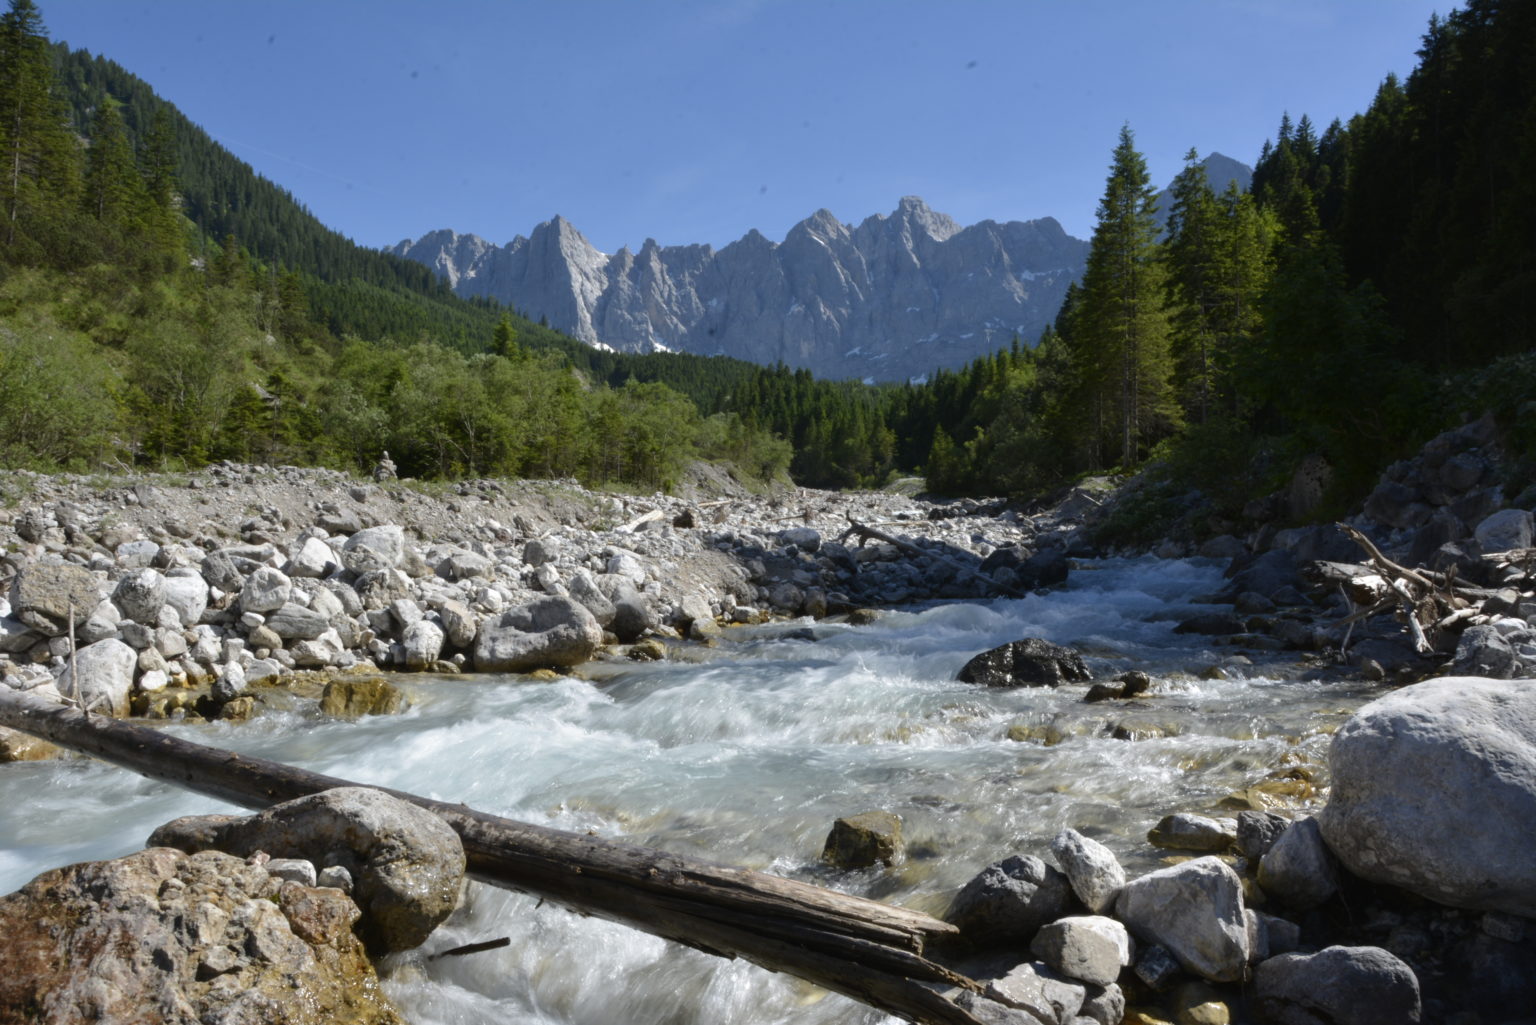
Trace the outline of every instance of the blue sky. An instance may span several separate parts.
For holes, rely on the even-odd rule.
[[[1285,111],[1323,125],[1364,109],[1389,70],[1405,76],[1435,4],[1422,0],[929,0],[37,0],[52,37],[109,57],[137,74],[256,170],[287,188],[327,224],[366,245],[383,246],[445,226],[503,243],[559,213],[605,251],[644,242],[725,244],[755,227],[774,240],[821,206],[849,223],[890,210],[912,193],[963,223],[1054,216],[1073,234],[1087,238],[1120,125],[1129,121],[1157,185],[1172,177],[1190,146],[1252,162]]]

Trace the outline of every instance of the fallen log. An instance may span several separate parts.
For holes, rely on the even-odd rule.
[[[706,862],[647,848],[497,817],[476,810],[383,787],[375,788],[432,811],[455,829],[463,843],[470,875],[484,882],[552,900],[580,913],[603,917],[725,958],[741,957],[772,970],[788,973],[922,1025],[981,1025],[982,1021],[1035,1023],[1034,1015],[983,998],[980,984],[922,956],[927,940],[956,933],[953,926],[925,914],[746,869]],[[58,702],[0,686],[0,724],[220,800],[255,809],[334,788],[362,784],[191,742],[104,716],[90,716]],[[964,994],[967,1007],[951,998]]]

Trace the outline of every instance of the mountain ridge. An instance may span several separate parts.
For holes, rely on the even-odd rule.
[[[1009,345],[1015,337],[1030,346],[1053,320],[1069,287],[1082,276],[1090,243],[1069,235],[1054,217],[1002,222],[987,219],[965,227],[915,196],[905,196],[890,214],[875,214],[849,225],[823,207],[790,228],[781,242],[773,242],[755,228],[717,250],[708,244],[662,246],[652,238],[609,255],[598,250],[571,222],[558,214],[502,246],[445,228],[397,244],[386,252],[426,265],[462,297],[493,298],[591,345],[626,352],[684,351],[808,369],[818,376],[883,381],[919,380],[931,370],[957,367]],[[1247,167],[1214,153],[1206,163],[1222,161],[1212,181],[1218,190]]]

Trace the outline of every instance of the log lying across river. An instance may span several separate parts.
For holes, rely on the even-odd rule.
[[[750,870],[711,863],[638,846],[496,817],[470,808],[377,787],[436,813],[461,836],[470,875],[484,882],[548,899],[578,912],[608,919],[726,958],[741,957],[767,968],[791,974],[908,1020],[930,1025],[1035,1022],[1035,1016],[982,997],[981,985],[923,956],[926,941],[954,933],[956,928],[929,915]],[[367,785],[190,742],[0,685],[0,724],[219,800],[257,809],[338,787]]]

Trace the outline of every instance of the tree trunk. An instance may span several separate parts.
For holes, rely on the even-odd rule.
[[[926,940],[956,933],[954,926],[917,912],[750,870],[705,862],[642,847],[496,817],[472,809],[380,787],[385,792],[433,811],[460,834],[471,875],[484,882],[550,899],[578,912],[610,919],[726,958],[742,957],[771,970],[786,972],[908,1020],[933,1025],[980,1025],[984,1021],[1035,1025],[1033,1014],[994,1003],[981,995],[981,985],[922,956]],[[200,745],[103,716],[89,716],[57,702],[0,686],[0,724],[215,798],[255,809],[353,783],[278,763]]]

